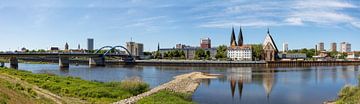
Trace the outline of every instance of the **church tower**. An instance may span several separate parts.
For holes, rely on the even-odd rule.
[[[240,26],[240,30],[238,38],[238,46],[243,46],[243,39],[242,28]]]
[[[237,46],[235,34],[234,29],[232,26],[232,30],[231,39],[230,46],[231,48],[235,48]]]

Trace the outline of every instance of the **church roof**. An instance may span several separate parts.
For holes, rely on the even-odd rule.
[[[267,34],[264,41],[263,46],[264,46],[265,46],[269,43],[274,47],[277,52],[278,50],[278,49],[269,31],[269,30],[268,28]],[[264,47],[262,47],[264,48],[266,47]]]
[[[236,46],[237,45],[236,40],[234,29],[233,27],[232,30],[231,39],[230,46],[235,45]]]
[[[239,35],[238,40],[238,46],[242,46],[243,44],[243,39],[242,28],[240,27]]]

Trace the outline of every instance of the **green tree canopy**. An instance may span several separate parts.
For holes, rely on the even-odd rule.
[[[227,53],[226,55],[227,47],[225,45],[221,45],[217,48],[217,52],[215,56],[216,59],[223,59],[227,58]]]
[[[264,51],[263,48],[262,44],[253,44],[252,46],[251,44],[252,52],[252,56],[254,59],[255,60],[260,60],[262,58],[263,52]]]

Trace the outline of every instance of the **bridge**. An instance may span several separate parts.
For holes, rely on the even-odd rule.
[[[135,62],[135,59],[131,54],[125,47],[121,46],[105,46],[103,47],[102,47],[93,53],[71,53],[67,52],[55,53],[46,52],[48,53],[0,53],[0,58],[9,59],[10,67],[13,68],[18,68],[18,58],[26,58],[43,57],[47,57],[58,58],[59,60],[58,62],[60,67],[63,68],[69,68],[70,58],[75,57],[84,57],[89,59],[89,66],[105,66],[105,58],[108,57],[121,57],[124,62],[127,63],[131,63]],[[121,54],[120,50],[119,50],[116,48],[121,48],[125,50],[127,54]],[[105,50],[103,49],[110,49],[101,54],[100,52],[101,50]],[[118,53],[111,53],[112,50],[116,51]]]

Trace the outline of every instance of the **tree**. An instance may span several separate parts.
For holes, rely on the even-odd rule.
[[[185,59],[186,57],[185,56],[185,52],[183,51],[180,52],[180,57],[181,59]]]
[[[158,51],[156,51],[154,57],[156,59],[161,59],[161,53]]]
[[[200,59],[205,57],[205,50],[201,49],[197,49],[195,52],[195,59]]]
[[[252,52],[252,56],[254,60],[260,60],[262,57],[263,52],[263,48],[262,44],[253,44],[252,46],[251,44]]]
[[[205,53],[205,57],[208,61],[209,59],[210,61],[211,57],[210,51],[206,51]]]
[[[220,45],[217,49],[217,52],[215,56],[216,59],[223,59],[227,57],[226,53],[227,49],[228,48],[224,45]]]

